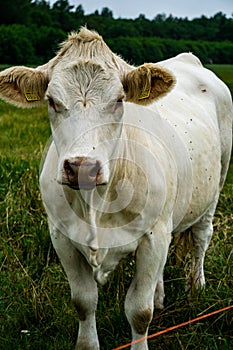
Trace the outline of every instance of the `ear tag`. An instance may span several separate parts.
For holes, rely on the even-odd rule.
[[[40,101],[40,99],[39,95],[35,92],[25,92],[25,97],[28,102],[39,101]]]
[[[139,96],[139,100],[145,99],[149,97],[150,96],[151,88],[150,86],[149,88],[141,92],[141,95]]]

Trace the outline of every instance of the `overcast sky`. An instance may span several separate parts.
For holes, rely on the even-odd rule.
[[[204,15],[209,17],[221,11],[227,15],[227,17],[231,17],[233,12],[233,0],[131,0],[105,0],[107,1],[99,0],[69,0],[69,3],[76,6],[81,4],[83,6],[85,14],[93,13],[96,10],[100,10],[104,7],[108,7],[112,11],[115,18],[121,17],[124,18],[137,18],[139,14],[145,14],[146,17],[150,19],[154,18],[158,14],[164,13],[167,15],[171,14],[177,17],[187,17],[190,19]],[[57,0],[50,0],[50,4],[52,4]]]

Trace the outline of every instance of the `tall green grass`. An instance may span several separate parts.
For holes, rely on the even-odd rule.
[[[0,258],[1,283],[0,294],[0,311],[1,321],[0,350],[70,350],[74,348],[78,327],[78,320],[75,310],[70,301],[70,292],[66,277],[50,242],[45,213],[41,200],[38,184],[38,175],[41,156],[50,134],[46,105],[32,110],[21,110],[0,101],[0,220],[1,225]],[[164,310],[155,314],[150,329],[150,334],[180,323],[202,314],[233,304],[233,275],[232,271],[233,259],[233,165],[231,165],[226,184],[221,195],[214,222],[215,232],[206,257],[205,268],[207,284],[204,292],[197,294],[189,301],[184,289],[186,262],[181,267],[176,264],[172,245],[165,270],[165,285],[166,297]],[[133,258],[129,258],[120,264],[106,285],[100,288],[97,322],[101,345],[101,349],[108,350],[130,341],[130,329],[124,314],[124,298],[134,270]],[[165,350],[187,349],[214,350],[233,350],[233,312],[225,312],[148,341],[150,349]],[[216,67],[225,74],[224,67]]]

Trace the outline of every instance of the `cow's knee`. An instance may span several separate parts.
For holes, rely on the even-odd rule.
[[[90,308],[88,307],[88,303],[83,300],[80,300],[80,298],[74,297],[70,298],[72,299],[73,305],[74,305],[77,312],[78,316],[81,321],[85,321],[87,316],[90,312]]]
[[[92,293],[85,291],[82,292],[77,295],[71,294],[71,299],[74,305],[78,315],[80,321],[85,321],[88,315],[93,314],[95,313],[97,305],[97,300],[98,300],[96,291],[94,290]]]
[[[142,334],[142,335],[146,333],[150,323],[152,319],[152,310],[149,308],[147,308],[147,309],[135,311],[132,318],[132,325],[135,330],[136,333],[138,334]]]
[[[152,319],[153,313],[152,309],[148,307],[149,308],[146,308],[139,310],[136,308],[132,310],[131,308],[130,310],[126,307],[125,311],[126,313],[127,318],[132,328],[136,334],[142,335],[146,334],[150,323]]]

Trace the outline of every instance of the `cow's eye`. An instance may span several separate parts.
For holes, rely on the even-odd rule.
[[[54,100],[50,97],[48,98],[49,106],[55,110],[56,112],[56,106]]]
[[[122,107],[122,104],[124,96],[120,96],[117,100],[116,104],[115,105],[115,110],[119,108],[121,105]]]

